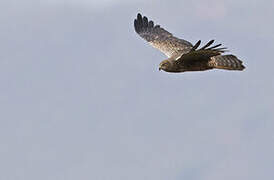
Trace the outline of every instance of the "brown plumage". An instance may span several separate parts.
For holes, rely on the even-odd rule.
[[[152,46],[158,49],[165,54],[168,58],[160,63],[159,70],[163,70],[167,72],[175,72],[196,71],[200,71],[213,69],[238,70],[242,70],[245,68],[242,64],[242,61],[233,55],[222,55],[222,53],[226,52],[226,48],[223,47],[219,44],[212,46],[214,40],[209,41],[207,44],[200,48],[201,41],[199,40],[194,46],[189,42],[185,40],[177,38],[167,31],[158,25],[154,25],[154,21],[149,21],[147,17],[138,14],[134,22],[135,31],[144,39],[149,42]]]

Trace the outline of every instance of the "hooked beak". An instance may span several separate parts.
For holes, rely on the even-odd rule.
[[[161,69],[163,68],[159,67],[159,71],[163,70]]]

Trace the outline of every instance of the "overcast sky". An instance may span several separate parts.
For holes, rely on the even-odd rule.
[[[274,45],[273,0],[240,0],[236,1],[214,0],[198,0],[194,1],[178,0],[161,1],[91,0],[1,0],[0,5],[0,156],[0,180],[183,180],[273,180],[274,174],[274,89],[273,72],[274,62],[273,55]],[[175,35],[194,43],[200,39],[204,42],[215,39],[217,43],[221,43],[242,60],[247,68],[242,72],[235,72],[219,70],[173,74],[158,71],[158,65],[165,57],[162,53],[151,47],[134,32],[133,21],[139,11]]]

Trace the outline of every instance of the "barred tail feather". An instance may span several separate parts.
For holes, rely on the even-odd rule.
[[[236,57],[237,56],[231,55],[224,55],[220,56],[217,56],[213,57],[211,61],[209,62],[209,66],[213,67],[214,68],[220,69],[233,70],[241,70],[245,69],[245,66],[241,63],[243,62]]]

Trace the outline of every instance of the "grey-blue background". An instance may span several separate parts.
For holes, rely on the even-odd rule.
[[[0,180],[61,180],[142,180],[256,180],[260,179],[273,180],[274,174],[274,95],[273,67],[274,33],[273,13],[274,0],[242,0],[235,1],[217,0],[197,0],[192,2],[184,0],[162,1],[147,1],[105,0],[101,1],[85,0],[1,0],[0,5],[0,132]],[[133,28],[133,20],[139,11],[161,25],[178,37],[186,39],[194,43],[200,39],[204,42],[213,39],[227,47],[243,61],[247,68],[244,72],[214,71],[177,74],[158,72],[158,63],[166,57],[136,35]]]

